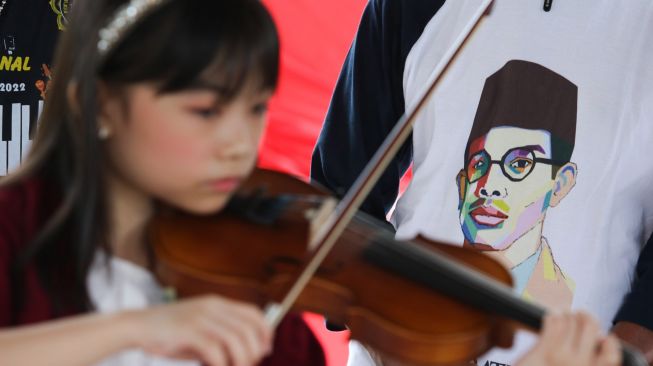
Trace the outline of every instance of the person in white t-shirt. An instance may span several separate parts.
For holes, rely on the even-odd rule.
[[[610,329],[648,353],[649,362],[653,361],[653,200],[653,165],[645,161],[653,144],[653,67],[653,3],[646,0],[632,0],[626,5],[609,0],[553,1],[531,0],[495,0],[490,12],[485,15],[443,75],[422,112],[416,118],[413,136],[401,149],[360,208],[383,220],[395,206],[391,219],[400,240],[421,237],[492,251],[512,269],[518,293],[556,309],[585,310],[597,318],[604,332]],[[312,159],[311,178],[339,194],[345,193],[405,111],[415,104],[429,77],[482,4],[480,0],[370,0],[341,73]],[[542,101],[550,103],[546,113],[523,112],[527,117],[518,121],[492,120],[478,135],[470,133],[487,78],[519,60],[518,64],[538,65],[569,81],[566,88],[554,87],[543,93]],[[477,361],[480,366],[514,365],[519,356],[532,347],[535,337],[520,331],[511,350],[494,350]],[[468,146],[483,136],[486,155],[473,156],[488,163],[488,173],[468,172]],[[514,148],[527,147],[537,140],[543,151],[512,151],[516,170],[504,175],[504,155]],[[566,139],[569,158],[547,163],[539,159],[560,160],[557,155],[561,150],[559,129],[574,125],[575,133]],[[360,345],[352,343],[349,364],[359,366],[373,364]],[[557,119],[546,114],[563,111],[557,103],[570,101],[575,119]],[[398,199],[399,181],[412,163],[413,179]],[[552,122],[544,126],[513,126],[546,117]],[[577,98],[565,98],[562,91],[577,89]],[[530,175],[519,181],[519,170],[527,170],[531,158]],[[484,193],[484,210],[472,205]],[[491,98],[491,106],[499,108],[498,98]],[[475,183],[469,176],[475,174],[482,175]],[[512,101],[519,110],[524,101]]]

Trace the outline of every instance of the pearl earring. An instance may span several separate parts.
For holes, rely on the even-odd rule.
[[[100,126],[99,130],[98,131],[98,136],[100,140],[106,140],[110,135],[110,130],[108,127],[104,126]]]

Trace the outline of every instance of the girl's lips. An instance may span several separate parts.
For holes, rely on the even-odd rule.
[[[493,207],[489,206],[480,206],[470,212],[470,215],[474,221],[481,225],[494,227],[500,224],[508,218],[508,216]]]
[[[242,177],[228,177],[226,178],[217,179],[209,181],[209,186],[215,191],[224,193],[228,193],[232,192],[239,186],[242,181]]]

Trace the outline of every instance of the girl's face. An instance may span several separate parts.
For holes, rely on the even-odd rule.
[[[220,102],[218,88],[203,85],[189,90],[159,95],[154,85],[138,84],[126,89],[126,98],[111,97],[104,100],[100,121],[101,126],[109,127],[110,135],[106,142],[111,174],[124,184],[144,194],[190,212],[200,214],[215,212],[223,208],[232,194],[254,167],[261,135],[263,131],[269,92],[243,93],[227,103]]]

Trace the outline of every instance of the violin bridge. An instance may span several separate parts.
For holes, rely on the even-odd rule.
[[[325,198],[319,207],[309,209],[305,211],[305,218],[310,221],[309,235],[308,242],[308,250],[312,252],[316,248],[310,243],[314,243],[314,238],[318,231],[320,227],[322,227],[333,211],[334,211],[337,204],[337,200],[333,198]]]

